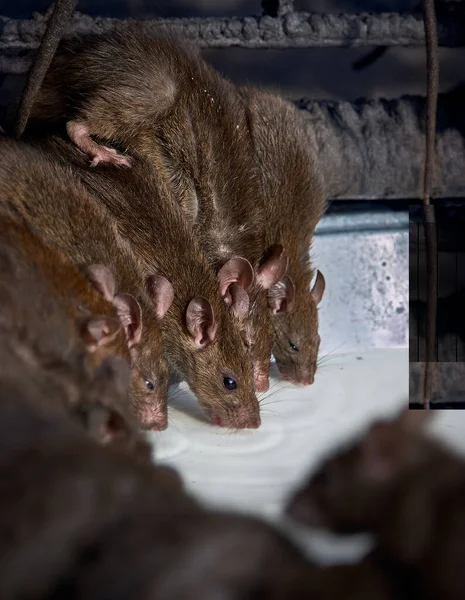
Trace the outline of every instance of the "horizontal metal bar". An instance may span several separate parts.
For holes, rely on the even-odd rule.
[[[430,409],[437,410],[443,410],[447,409],[454,410],[461,410],[465,409],[465,401],[456,400],[458,401],[452,400],[448,402],[436,402],[430,404]],[[423,405],[419,403],[410,403],[409,408],[414,410],[419,409],[419,410],[423,409]]]
[[[285,2],[280,5],[277,19],[270,16],[255,16],[240,18],[211,18],[155,19],[143,21],[145,27],[152,31],[163,27],[174,28],[203,47],[216,48],[238,47],[249,48],[289,48],[355,46],[420,46],[424,44],[424,30],[421,14],[400,13],[362,14],[319,14],[288,11],[290,4]],[[17,51],[33,50],[37,47],[44,30],[46,21],[43,15],[37,14],[30,20],[17,20],[0,16],[0,50]],[[460,2],[438,16],[439,43],[444,46],[463,46],[465,42],[465,30],[464,7]],[[97,17],[76,13],[66,33],[67,36],[88,33],[100,33],[124,26],[125,23],[142,21]]]
[[[425,148],[424,127],[425,98],[416,96],[407,96],[394,100],[361,100],[353,103],[343,102],[302,100],[297,103],[306,119],[307,129],[314,145],[329,197],[336,199],[418,199],[422,197],[422,179]],[[433,197],[465,198],[465,126],[463,115],[465,89],[459,89],[439,97],[436,145],[436,156],[432,192]]]
[[[408,231],[409,221],[409,216],[407,211],[403,212],[378,211],[372,212],[365,211],[356,214],[338,215],[327,215],[318,223],[315,233],[317,235],[330,235],[360,233],[370,234],[374,233],[398,231]]]

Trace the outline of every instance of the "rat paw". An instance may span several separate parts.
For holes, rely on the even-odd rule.
[[[93,157],[90,166],[93,167],[97,166],[98,164],[102,164],[113,165],[119,167],[125,167],[130,168],[132,165],[131,160],[127,157],[121,155],[114,149],[109,147],[103,146],[99,146],[97,150],[93,153]]]

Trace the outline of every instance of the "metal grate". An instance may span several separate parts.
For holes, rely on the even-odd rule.
[[[174,28],[203,47],[214,48],[240,47],[247,48],[283,48],[387,46],[424,46],[424,31],[421,13],[415,14],[382,13],[378,14],[317,14],[294,11],[292,0],[262,0],[263,14],[259,16],[220,18],[216,17],[174,19],[156,19],[144,20],[145,27],[157,29],[161,26]],[[35,49],[38,45],[45,26],[44,15],[36,14],[32,19],[18,20],[1,17],[0,51],[23,51]],[[444,46],[455,47],[465,45],[465,11],[462,3],[446,4],[438,14],[439,43]],[[77,12],[66,34],[100,33],[120,27],[131,20],[87,16]],[[3,68],[9,66],[7,61]]]
[[[309,132],[317,149],[321,167],[327,183],[329,196],[336,199],[413,199],[421,197],[424,149],[424,97],[405,97],[397,100],[360,100],[356,102],[319,102],[303,99],[296,102],[307,120]],[[218,18],[220,17],[145,20],[143,25],[151,29],[168,27],[176,29],[205,48],[285,48],[388,46],[424,46],[424,32],[421,14],[313,14],[295,11],[293,0],[262,0],[262,16]],[[458,89],[440,98],[438,115],[437,162],[440,166],[433,182],[434,197],[465,197],[465,151],[463,106],[465,89]],[[29,68],[31,51],[37,48],[46,23],[46,15],[35,14],[32,19],[18,20],[0,17],[0,74],[23,75]],[[443,2],[438,11],[440,45],[449,47],[465,45],[465,2]],[[103,32],[123,26],[130,20],[96,17],[76,13],[66,35]]]

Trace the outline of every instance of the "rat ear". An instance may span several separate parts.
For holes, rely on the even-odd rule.
[[[233,257],[222,266],[217,275],[220,283],[220,292],[223,297],[227,296],[229,286],[232,284],[237,284],[246,291],[249,289],[253,282],[254,276],[253,269],[249,261],[241,257]]]
[[[108,445],[113,443],[119,438],[127,438],[129,433],[129,426],[125,419],[115,408],[102,404],[98,402],[84,403],[77,405],[76,411],[88,434],[98,442],[103,445]]]
[[[142,328],[142,324],[141,309],[139,304],[133,296],[129,294],[121,293],[123,294],[117,294],[113,299],[113,303],[116,308],[119,318],[125,330],[128,347],[130,348],[139,343],[141,338]]]
[[[285,276],[288,264],[288,259],[283,247],[280,243],[276,245],[272,246],[266,254],[264,259],[257,271],[256,280],[259,286],[263,289],[269,289]]]
[[[317,274],[315,282],[311,292],[312,295],[316,304],[319,304],[323,296],[325,289],[325,279],[321,271],[317,270]]]
[[[294,305],[295,291],[294,285],[290,277],[286,275],[283,279],[273,286],[272,286],[268,292],[268,302],[269,306],[272,310],[273,314],[290,313],[293,309]]]
[[[231,312],[240,320],[244,319],[248,315],[249,307],[249,297],[246,291],[242,287],[237,284],[231,284],[228,289],[228,294],[225,300],[227,304],[230,304],[231,308]]]
[[[146,278],[146,285],[147,291],[155,307],[155,311],[158,319],[162,319],[172,304],[174,297],[174,290],[172,284],[164,277],[160,275],[152,275]]]
[[[112,302],[116,292],[116,286],[113,274],[109,268],[102,264],[94,264],[92,265],[84,266],[83,271],[84,273],[93,285],[102,295],[108,301]]]
[[[82,327],[82,338],[89,352],[94,352],[101,346],[110,343],[117,335],[121,329],[121,324],[116,318],[108,317],[92,317],[85,322]]]
[[[202,349],[209,345],[215,338],[217,329],[217,324],[215,321],[213,310],[210,303],[205,298],[195,298],[190,301],[186,311],[186,326],[195,343],[198,348]]]

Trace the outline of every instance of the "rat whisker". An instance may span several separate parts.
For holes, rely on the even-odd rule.
[[[263,398],[262,401],[265,400],[267,400],[280,392],[294,386],[291,385],[293,384],[288,384],[274,391],[270,394],[265,397],[267,398]]]

